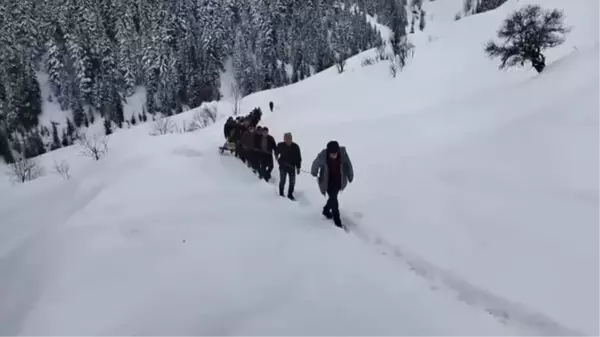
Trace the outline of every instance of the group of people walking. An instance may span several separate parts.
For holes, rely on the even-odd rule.
[[[296,175],[301,173],[302,157],[300,148],[293,140],[291,132],[285,133],[282,142],[276,143],[268,128],[263,126],[258,126],[262,113],[259,108],[255,108],[247,117],[238,116],[236,119],[229,117],[224,126],[224,135],[230,150],[238,158],[248,165],[259,178],[268,182],[272,177],[272,171],[274,167],[274,157],[278,164],[279,170],[279,195],[295,201],[294,192],[296,180]],[[337,141],[330,141],[314,160],[311,166],[310,174],[317,178],[320,192],[328,197],[322,213],[327,219],[333,219],[336,226],[343,228],[340,216],[338,198],[339,192],[345,189],[348,183],[353,181],[354,176],[352,164],[345,147],[339,145]],[[289,178],[287,194],[285,193],[285,185]]]

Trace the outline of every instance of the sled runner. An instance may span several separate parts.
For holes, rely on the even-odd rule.
[[[222,154],[227,150],[231,155],[235,150],[236,144],[233,142],[229,142],[229,141],[224,144],[224,145],[219,147],[220,153]]]

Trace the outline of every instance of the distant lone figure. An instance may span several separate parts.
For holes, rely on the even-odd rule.
[[[270,111],[273,112],[274,107],[274,103],[271,101],[270,100],[269,105]]]

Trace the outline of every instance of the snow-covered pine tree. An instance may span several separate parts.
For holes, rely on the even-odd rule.
[[[104,125],[105,135],[107,135],[107,136],[111,134],[112,134],[112,123],[110,119],[108,118],[104,118],[103,127]]]
[[[52,137],[51,150],[53,150],[57,149],[61,147],[61,143],[60,138],[58,134],[58,129],[57,127],[58,123],[54,122],[52,122]]]

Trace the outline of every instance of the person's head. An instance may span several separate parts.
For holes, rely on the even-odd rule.
[[[257,126],[256,131],[257,133],[262,134],[263,127],[259,126]]]
[[[253,132],[255,131],[255,127],[251,125],[248,126],[248,130],[249,132]]]
[[[290,132],[286,132],[288,133],[285,133],[283,139],[284,137],[284,142],[288,145],[290,145],[292,142],[292,134]]]
[[[268,134],[269,136],[269,131],[268,127],[263,127],[263,135],[267,136]]]
[[[337,157],[339,154],[340,147],[337,141],[329,141],[326,148],[328,156],[332,158],[337,158]]]

